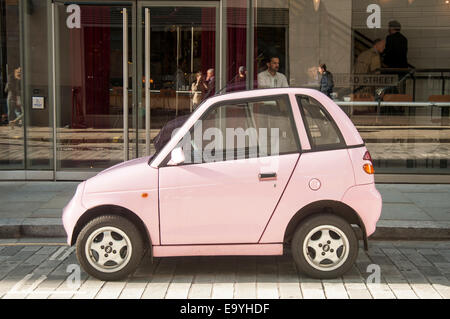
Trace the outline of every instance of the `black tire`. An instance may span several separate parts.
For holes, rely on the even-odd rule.
[[[104,215],[96,218],[89,222],[81,231],[76,242],[76,249],[78,261],[86,272],[90,275],[103,281],[114,281],[123,279],[135,271],[139,265],[145,252],[144,242],[141,233],[135,225],[127,219],[123,217],[110,215]],[[115,237],[112,241],[113,245],[102,248],[96,247],[100,250],[105,253],[105,257],[110,255],[117,254],[124,260],[121,264],[111,261],[107,261],[103,267],[98,264],[99,259],[97,251],[91,250],[86,247],[90,242],[101,241],[105,238],[102,231],[97,235],[94,234],[103,229],[107,230],[112,228],[113,230],[111,234]],[[117,243],[126,243],[118,253],[114,248]],[[114,228],[122,232],[126,237],[121,236],[118,232],[114,232]],[[116,265],[117,271],[114,271],[114,263],[118,264]],[[86,252],[89,250],[90,254]],[[98,268],[105,268],[103,270]]]
[[[351,225],[343,219],[337,216],[329,214],[317,214],[308,218],[299,225],[292,239],[291,248],[293,257],[300,271],[313,278],[320,279],[331,279],[340,277],[350,269],[356,260],[358,253],[358,240]],[[337,249],[331,249],[325,237],[327,234],[332,236],[330,242],[333,247],[340,247]],[[337,258],[335,262],[326,257]],[[345,238],[348,243],[348,250],[344,249],[347,245]],[[312,247],[316,245],[316,250]],[[321,225],[324,229],[320,230]],[[306,247],[304,250],[304,243]],[[321,245],[319,249],[318,245]]]

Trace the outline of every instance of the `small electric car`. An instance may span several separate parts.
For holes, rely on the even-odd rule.
[[[354,263],[358,253],[358,231],[367,250],[367,238],[374,233],[382,208],[382,199],[375,186],[372,159],[355,127],[343,111],[330,99],[316,90],[287,88],[248,91],[217,96],[207,100],[171,135],[171,139],[153,156],[129,161],[115,166],[80,184],[73,198],[63,210],[63,223],[68,236],[68,244],[76,246],[79,262],[87,273],[102,280],[119,280],[134,272],[147,250],[152,257],[249,255],[282,255],[286,249],[291,249],[293,258],[301,271],[314,278],[334,278],[343,275]]]

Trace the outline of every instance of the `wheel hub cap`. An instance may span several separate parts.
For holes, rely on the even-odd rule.
[[[303,254],[307,262],[313,267],[321,271],[331,271],[337,269],[345,263],[349,254],[349,242],[344,232],[335,226],[327,225],[322,225],[311,230],[305,238],[303,245]]]
[[[132,253],[132,246],[129,237],[121,230],[117,228],[108,226],[99,229],[91,233],[86,242],[85,248],[85,252],[88,262],[96,269],[102,272],[111,273],[119,271],[125,267],[130,261]]]

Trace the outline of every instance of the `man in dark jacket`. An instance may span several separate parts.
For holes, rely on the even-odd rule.
[[[319,66],[319,72],[322,76],[320,80],[320,91],[326,95],[331,98],[331,93],[333,92],[334,84],[333,78],[332,74],[328,71],[327,72],[327,67],[324,63]]]
[[[404,35],[400,33],[401,29],[401,24],[397,21],[389,21],[389,34],[386,39],[386,44],[384,52],[384,64],[389,68],[408,68],[407,51],[408,53],[408,40]]]
[[[401,24],[397,21],[389,21],[389,34],[386,39],[386,46],[384,52],[384,64],[387,68],[402,69],[406,70],[399,70],[389,71],[386,73],[392,74],[396,74],[398,77],[398,86],[391,87],[385,92],[398,93],[404,93],[405,89],[405,82],[401,80],[409,73],[407,69],[409,65],[407,60],[408,46],[408,40],[404,35],[400,33],[401,29]]]

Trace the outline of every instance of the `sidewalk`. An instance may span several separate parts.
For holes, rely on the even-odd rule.
[[[381,219],[378,224],[377,231],[370,239],[388,240],[395,239],[417,240],[434,239],[450,239],[450,185],[416,185],[394,184],[378,184],[377,188],[383,196],[383,210]],[[39,237],[65,237],[61,219],[62,209],[72,197],[79,182],[0,182],[0,238]]]

